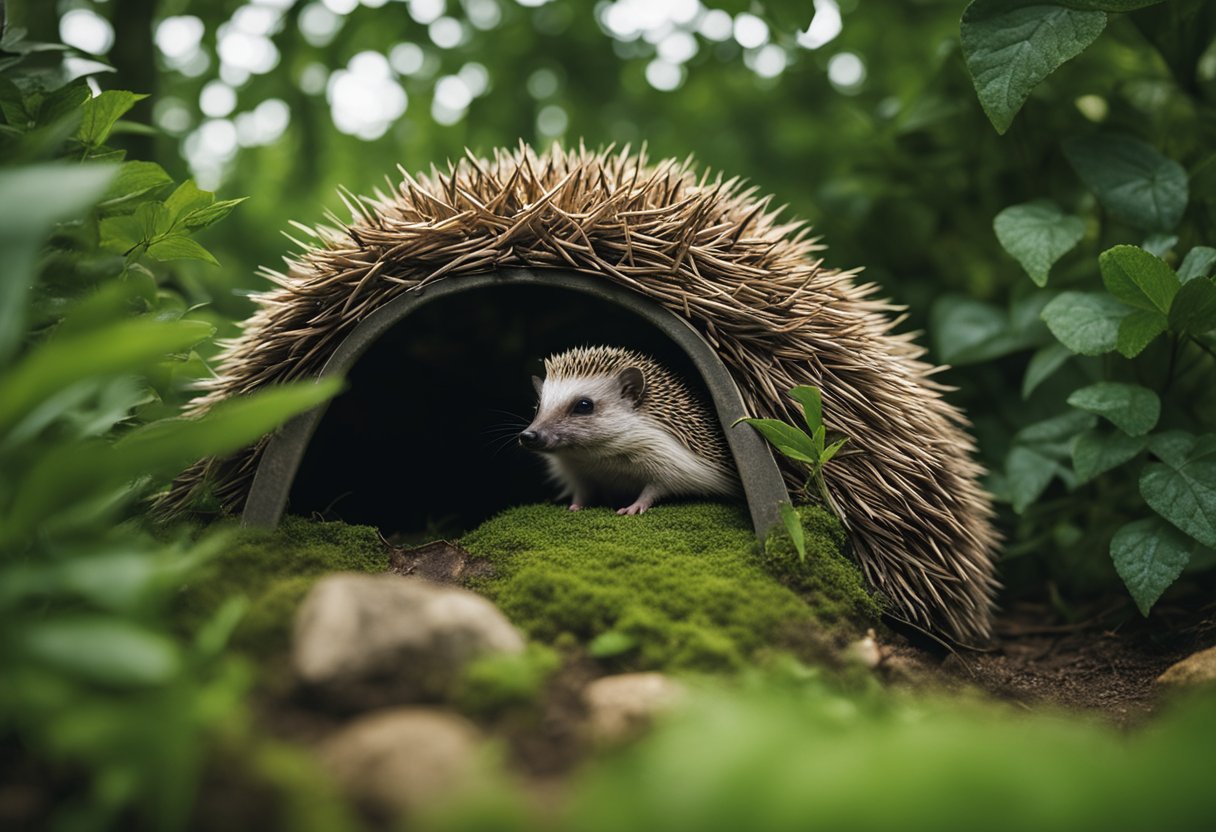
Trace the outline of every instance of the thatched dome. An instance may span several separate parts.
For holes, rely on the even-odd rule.
[[[824,267],[822,247],[801,222],[787,221],[739,180],[694,173],[690,161],[667,160],[653,165],[631,152],[550,151],[540,154],[523,147],[482,159],[470,155],[448,169],[414,177],[402,170],[403,181],[389,193],[347,201],[353,219],[302,231],[308,236],[286,272],[263,271],[279,287],[256,297],[260,306],[239,338],[226,344],[217,375],[190,408],[195,414],[226,398],[318,373],[329,353],[360,320],[395,297],[433,283],[505,267],[562,268],[628,287],[687,319],[718,352],[754,415],[798,421],[798,411],[785,392],[801,383],[822,388],[826,424],[850,441],[825,470],[826,482],[849,528],[855,555],[867,578],[909,619],[967,642],[987,638],[993,591],[991,510],[961,413],[943,400],[931,366],[908,334],[893,334],[900,309],[874,297],[876,286],[854,282],[854,273]],[[183,475],[162,501],[168,508],[184,507],[204,480],[227,510],[242,509],[263,444],[224,459],[203,461]],[[782,460],[788,484],[799,489],[805,473]]]

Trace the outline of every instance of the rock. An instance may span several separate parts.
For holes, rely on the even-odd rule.
[[[521,653],[526,641],[491,602],[471,592],[389,574],[371,575],[338,573],[324,578],[313,587],[296,614],[292,660],[298,678],[336,708],[355,710],[439,699],[445,696],[470,660],[491,653]]]
[[[671,708],[682,700],[686,694],[684,686],[659,672],[624,674],[600,678],[587,685],[583,692],[583,699],[588,711],[590,733],[597,742],[616,743],[636,738],[648,728],[654,716]]]
[[[411,812],[426,804],[450,798],[477,775],[477,761],[483,738],[475,725],[458,715],[434,708],[402,707],[376,711],[353,720],[322,744],[319,754],[322,764],[347,795],[371,813],[385,818]]]
[[[1157,678],[1157,684],[1165,686],[1193,686],[1216,683],[1216,646],[1195,653],[1171,666]]]
[[[874,630],[870,629],[864,637],[850,644],[845,651],[846,659],[858,663],[867,668],[872,669],[877,668],[883,659],[882,651],[877,642]]]

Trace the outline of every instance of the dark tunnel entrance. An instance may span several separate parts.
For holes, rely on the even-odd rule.
[[[404,539],[453,535],[512,505],[556,499],[558,489],[548,481],[540,459],[519,447],[514,437],[531,417],[535,395],[529,376],[543,374],[542,357],[574,346],[608,344],[644,351],[672,369],[709,400],[700,374],[684,350],[649,322],[621,306],[574,290],[533,285],[500,285],[438,298],[413,311],[381,336],[348,372],[348,390],[330,405],[313,436],[290,491],[289,513],[377,526],[384,534]]]

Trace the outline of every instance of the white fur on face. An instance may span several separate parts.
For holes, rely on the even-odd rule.
[[[684,495],[733,495],[738,490],[733,473],[693,453],[651,415],[623,396],[616,376],[547,379],[542,387],[538,410],[530,428],[553,440],[555,446],[545,454],[553,477],[569,495],[582,499],[604,499],[610,496],[636,495],[646,486],[654,487],[660,497]],[[593,414],[571,414],[572,406],[584,397],[594,402]]]

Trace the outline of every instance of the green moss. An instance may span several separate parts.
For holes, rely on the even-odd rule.
[[[619,517],[608,509],[590,509],[575,513],[551,504],[513,508],[489,521],[460,541],[470,553],[491,559],[498,576],[480,581],[477,587],[497,603],[507,616],[534,638],[551,643],[567,633],[586,645],[611,632],[610,642],[632,667],[715,670],[736,668],[793,629],[815,628],[819,611],[765,571],[748,518],[741,508],[716,504],[665,505],[637,517]],[[839,532],[808,527],[808,542],[819,552],[837,552]]]
[[[859,568],[841,553],[846,537],[838,520],[821,506],[808,505],[797,508],[806,536],[806,559],[800,556],[787,532],[782,527],[772,530],[765,542],[761,558],[766,570],[796,591],[809,602],[819,618],[826,622],[848,622],[859,624],[877,621],[881,612],[880,606],[868,590]]]
[[[231,545],[201,568],[183,592],[178,607],[180,621],[186,629],[195,629],[230,597],[243,595],[250,600],[249,609],[233,634],[232,645],[260,657],[285,650],[296,606],[319,576],[336,571],[381,572],[388,568],[388,551],[375,528],[332,522],[321,522],[289,517],[274,531],[242,530]]]
[[[556,651],[547,646],[531,643],[523,653],[515,655],[498,654],[488,655],[474,661],[466,667],[455,697],[457,704],[467,712],[479,714],[493,713],[509,706],[535,702],[542,687],[560,665],[560,659]]]

